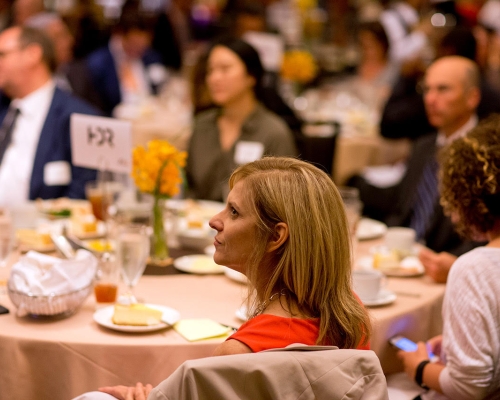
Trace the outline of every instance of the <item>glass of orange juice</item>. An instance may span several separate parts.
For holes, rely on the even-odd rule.
[[[100,259],[94,286],[94,291],[96,302],[98,306],[112,304],[116,302],[118,291],[118,285],[120,277],[120,269],[114,255],[110,253],[103,253]]]
[[[91,204],[93,213],[96,218],[102,221],[106,220],[108,207],[112,204],[113,192],[107,188],[106,182],[94,181],[88,181],[85,186],[85,193],[87,198]]]

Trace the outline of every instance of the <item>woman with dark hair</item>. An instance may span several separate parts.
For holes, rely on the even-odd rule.
[[[399,352],[407,374],[421,386],[432,390],[421,397],[423,399],[498,399],[500,395],[500,281],[498,277],[500,270],[500,117],[498,113],[481,123],[464,137],[457,139],[447,147],[442,155],[441,178],[441,204],[457,226],[457,230],[467,237],[476,240],[488,240],[487,246],[477,248],[459,257],[452,266],[448,278],[442,313],[443,317],[443,335],[430,340],[427,345],[433,353],[440,356],[440,362],[430,364],[425,343],[419,343],[417,352]]]
[[[206,84],[212,101],[216,107],[203,112],[195,118],[193,133],[189,146],[187,165],[186,169],[189,187],[188,195],[193,198],[221,201],[226,197],[228,192],[227,181],[232,172],[237,166],[260,158],[265,155],[288,156],[297,155],[293,135],[284,121],[261,104],[259,98],[264,71],[257,51],[249,44],[239,39],[230,39],[218,42],[209,50],[206,75]]]

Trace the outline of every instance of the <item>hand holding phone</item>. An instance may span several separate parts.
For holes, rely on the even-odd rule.
[[[415,351],[418,349],[418,345],[414,342],[407,338],[401,335],[397,335],[389,339],[389,343],[395,347],[401,350],[406,351]],[[427,350],[429,358],[432,362],[439,360],[439,357],[434,354],[427,345]]]

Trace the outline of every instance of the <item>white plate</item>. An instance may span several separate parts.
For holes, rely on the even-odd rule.
[[[212,257],[205,255],[192,255],[188,256],[180,257],[174,260],[174,267],[179,270],[184,272],[196,274],[219,274],[224,272],[223,267],[219,265],[215,264]]]
[[[387,230],[387,226],[382,222],[367,218],[362,218],[359,222],[356,231],[356,236],[358,240],[365,240],[374,239],[383,236]]]
[[[396,299],[397,298],[396,294],[388,290],[381,290],[377,299],[371,300],[362,300],[363,304],[370,307],[386,305],[393,303]]]
[[[73,222],[69,221],[68,231],[79,239],[86,239],[99,238],[104,236],[106,232],[106,226],[104,222],[102,221],[97,221],[96,226],[96,231],[94,232],[82,232],[74,233],[72,227],[72,223]]]
[[[112,317],[114,313],[114,306],[112,305],[97,310],[93,315],[93,318],[95,322],[104,327],[118,331],[125,332],[139,333],[144,332],[150,332],[166,328],[170,325],[163,322],[154,325],[142,326],[119,325],[112,323]],[[147,306],[163,312],[163,318],[171,322],[171,326],[180,319],[180,313],[176,310],[165,306],[149,304],[144,304]]]
[[[235,315],[239,320],[246,322],[248,319],[247,313],[247,309],[245,305],[243,305],[238,309],[236,310]]]
[[[248,284],[247,278],[245,275],[239,272],[227,267],[223,267],[224,271],[224,274],[230,279],[237,282],[246,284],[247,282]]]
[[[413,256],[407,256],[400,262],[400,266],[397,268],[381,268],[377,270],[379,270],[389,277],[408,277],[408,278],[421,276],[425,273],[425,269],[418,258],[419,257]],[[373,256],[366,256],[360,258],[356,260],[356,264],[359,269],[366,270],[373,270]]]

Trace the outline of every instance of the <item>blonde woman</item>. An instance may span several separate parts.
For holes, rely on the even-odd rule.
[[[250,281],[249,306],[251,317],[238,331],[215,349],[214,356],[257,352],[273,348],[282,348],[294,343],[332,345],[345,349],[365,349],[371,333],[370,321],[366,311],[352,291],[349,234],[342,200],[333,182],[327,174],[308,163],[291,158],[267,157],[242,166],[235,170],[229,181],[230,191],[225,209],[211,219],[210,224],[216,231],[214,262],[229,267],[246,275]],[[117,386],[98,389],[121,399],[145,399],[153,387],[139,382],[135,387]]]
[[[326,174],[310,164],[291,158],[268,157],[239,167],[230,178],[230,190],[226,208],[211,219],[210,226],[218,232],[215,238],[215,262],[233,269],[246,275],[250,282],[251,291],[249,299],[250,320],[216,350],[215,355],[256,352],[271,348],[284,347],[293,343],[334,345],[343,348],[361,348],[369,337],[371,330],[368,314],[352,292],[348,228],[342,200],[333,182]]]

